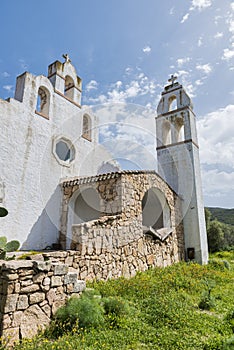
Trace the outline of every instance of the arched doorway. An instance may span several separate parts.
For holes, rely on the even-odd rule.
[[[100,197],[98,193],[95,189],[91,188],[87,188],[80,192],[79,193],[75,201],[74,206],[74,224],[79,224],[81,223],[90,221],[99,218],[101,213],[100,204]]]
[[[72,226],[82,224],[82,223],[97,219],[101,216],[101,199],[97,190],[91,187],[87,187],[89,188],[80,189],[75,192],[72,196],[69,202],[68,206],[67,227],[66,244],[66,248],[70,250],[70,246],[72,239]]]
[[[164,194],[160,190],[156,188],[150,188],[145,194],[142,200],[142,223],[144,232],[148,232],[149,230],[161,232],[161,229],[167,228],[171,228],[170,209]]]

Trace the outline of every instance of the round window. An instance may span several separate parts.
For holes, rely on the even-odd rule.
[[[55,140],[53,150],[53,152],[58,162],[63,165],[70,165],[70,164],[75,158],[75,150],[73,145],[70,140],[64,138],[60,138],[60,139]]]

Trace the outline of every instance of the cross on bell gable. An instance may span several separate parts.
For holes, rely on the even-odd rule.
[[[170,78],[169,77],[168,82],[172,83],[171,84],[172,86],[177,79],[177,76],[173,74],[172,74]]]
[[[65,60],[66,63],[70,63],[71,61],[71,60],[68,54],[63,54],[62,56]]]

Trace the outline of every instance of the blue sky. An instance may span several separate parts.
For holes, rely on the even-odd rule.
[[[198,121],[198,130],[202,168],[205,204],[211,206],[234,207],[234,58],[234,2],[230,0],[168,0],[164,1],[154,0],[85,0],[42,0],[38,2],[30,0],[2,0],[0,11],[1,40],[0,63],[0,98],[14,97],[15,77],[27,70],[36,75],[47,74],[47,65],[56,60],[62,60],[61,54],[68,52],[77,71],[83,80],[83,104],[88,105],[108,102],[115,103],[121,102],[138,104],[154,110],[158,103],[160,94],[170,74],[175,73],[192,98]],[[138,143],[137,133],[135,129],[129,136]]]

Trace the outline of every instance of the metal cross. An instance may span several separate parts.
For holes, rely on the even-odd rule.
[[[68,54],[63,54],[62,56],[65,60],[66,64],[67,63],[71,62],[71,60]]]
[[[170,79],[167,80],[170,82],[171,82],[172,86],[177,79],[177,75],[176,77],[173,73],[170,78]]]

